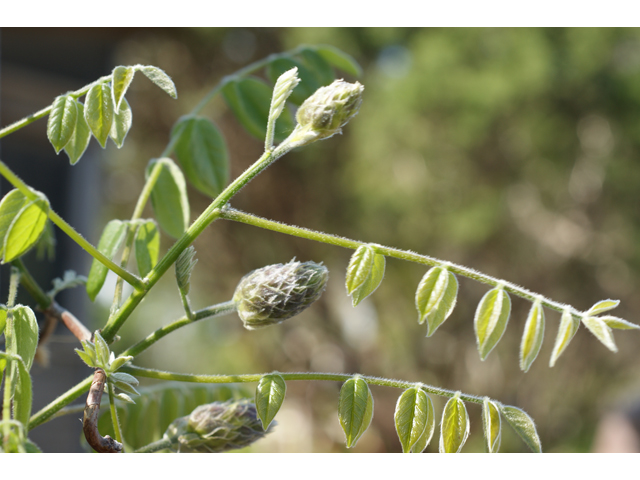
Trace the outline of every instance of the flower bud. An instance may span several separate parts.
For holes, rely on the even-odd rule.
[[[279,323],[300,313],[308,307],[320,297],[326,285],[328,278],[328,271],[326,267],[311,261],[303,263],[292,261],[286,264],[271,265],[255,270],[242,278],[236,289],[233,299],[236,304],[238,313],[244,324],[245,328],[252,330],[258,328]]]
[[[246,398],[238,401],[216,402],[199,406],[188,416],[178,418],[170,424],[164,436],[172,442],[170,449],[182,453],[216,453],[243,448],[255,442],[271,431],[271,427],[264,431],[257,415],[255,405]]]
[[[315,93],[305,100],[298,110],[296,116],[298,124],[290,137],[290,142],[296,146],[305,145],[314,141],[330,137],[337,133],[341,133],[341,128],[358,112],[362,99],[363,85],[357,82],[353,84],[340,80],[335,80],[332,84],[318,89]]]

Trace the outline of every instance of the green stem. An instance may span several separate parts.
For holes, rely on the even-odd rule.
[[[44,311],[50,307],[53,301],[39,285],[31,275],[21,259],[12,260],[11,264],[20,271],[20,283],[36,302],[39,308]]]
[[[565,309],[569,309],[574,317],[582,318],[583,313],[571,306],[554,301],[517,285],[482,273],[467,267],[425,255],[421,255],[413,252],[349,239],[304,228],[293,226],[270,220],[234,209],[230,207],[224,207],[220,213],[220,218],[238,222],[285,234],[355,250],[359,247],[365,245],[372,245],[377,253],[387,256],[426,265],[443,267],[454,273],[494,287],[502,285],[506,291],[529,301],[541,300],[542,305],[562,313]]]
[[[36,413],[31,416],[29,424],[29,430],[34,428],[49,420],[56,412],[76,399],[89,390],[93,379],[93,373],[91,375],[67,391]]]
[[[171,440],[167,439],[161,439],[157,441],[140,448],[133,453],[151,453],[159,451],[170,448],[171,444]]]
[[[122,268],[99,251],[79,234],[75,229],[50,208],[48,214],[48,218],[73,240],[93,257],[125,280],[137,290],[145,290],[145,284],[136,276]],[[39,198],[6,164],[0,160],[0,172],[13,186],[19,190],[30,200],[35,200]]]
[[[137,376],[159,379],[196,383],[213,383],[217,384],[258,382],[265,374],[219,375],[207,375],[183,374],[161,371],[128,365],[121,368],[121,371]],[[417,386],[432,394],[450,398],[454,397],[458,392],[452,390],[444,389],[419,383],[402,381],[358,374],[360,378],[364,379],[369,385],[374,385],[405,389]],[[286,381],[302,381],[319,380],[344,382],[354,377],[356,374],[346,374],[307,372],[284,373],[276,372]],[[479,404],[483,404],[483,397],[465,394],[460,394],[460,398],[465,401]]]
[[[113,384],[108,380],[109,398],[110,410],[112,422],[116,438],[119,443],[123,444],[123,437],[118,416],[116,407],[115,402],[115,390]]]
[[[9,291],[7,303],[7,307],[10,308],[14,306],[17,294],[17,290],[20,279],[20,272],[18,268],[12,266],[11,270],[9,286]]]
[[[159,340],[170,333],[182,327],[206,318],[211,318],[228,314],[233,312],[237,309],[234,301],[228,301],[194,312],[192,320],[185,316],[165,326],[158,329],[149,335],[144,339],[137,343],[120,354],[120,356],[137,356]]]

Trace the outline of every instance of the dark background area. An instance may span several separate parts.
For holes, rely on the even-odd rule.
[[[613,314],[637,323],[640,310],[640,209],[640,29],[406,29],[402,28],[298,29],[17,29],[0,29],[0,111],[2,127],[49,105],[58,94],[77,89],[112,71],[116,65],[149,64],[163,68],[174,80],[180,97],[174,101],[142,76],[135,78],[127,97],[133,111],[133,127],[123,148],[100,149],[94,140],[84,158],[72,168],[64,154],[57,156],[47,139],[45,119],[1,140],[0,158],[31,186],[45,193],[57,211],[94,245],[109,218],[129,218],[142,185],[146,163],[164,150],[173,123],[192,108],[223,77],[256,60],[305,43],[332,44],[353,56],[363,67],[364,100],[360,112],[338,136],[286,155],[233,199],[233,206],[268,218],[365,241],[408,249],[468,266],[584,310],[603,298],[622,300]],[[591,451],[603,415],[631,408],[640,393],[637,331],[615,333],[619,353],[611,353],[582,327],[554,368],[547,367],[561,315],[547,310],[545,338],[540,355],[526,375],[517,367],[520,339],[530,303],[514,297],[511,320],[504,338],[484,362],[479,360],[473,330],[473,313],[487,287],[461,277],[457,309],[433,337],[425,338],[426,328],[417,324],[413,294],[426,268],[389,258],[383,285],[370,298],[354,309],[344,290],[344,273],[352,252],[243,225],[218,221],[195,242],[198,258],[191,295],[195,309],[229,299],[240,277],[255,268],[292,259],[322,261],[330,270],[330,284],[321,300],[297,318],[275,327],[249,333],[234,315],[194,325],[165,338],[136,361],[143,366],[195,373],[242,373],[307,370],[353,372],[426,383],[496,399],[525,409],[536,421],[544,450],[558,452]],[[290,382],[276,431],[253,448],[258,451],[345,451],[336,413],[338,384],[326,382]],[[50,345],[50,365],[33,367],[35,411],[90,373],[73,352],[75,340],[60,326]],[[120,350],[181,315],[181,303],[171,274],[167,274],[123,328]],[[203,111],[223,132],[230,150],[232,179],[261,155],[263,145],[244,131],[219,97]],[[399,390],[374,387],[375,420],[354,451],[400,451],[392,417]],[[24,260],[45,289],[68,268],[87,275],[91,258],[57,230],[56,260],[41,262],[30,252]],[[39,427],[29,434],[45,451],[80,451],[81,423],[71,414]],[[94,329],[104,324],[110,303],[109,291],[92,305],[81,288],[62,294],[58,300]],[[480,409],[470,404],[471,434],[463,451],[483,451]],[[188,189],[193,219],[211,201],[192,188]],[[502,451],[525,451],[526,445],[505,428]],[[1,288],[6,296],[8,267],[2,266]],[[445,401],[433,398],[438,416]],[[163,252],[173,240],[162,237]],[[34,305],[25,293],[18,301]],[[427,451],[438,451],[435,438]],[[2,180],[3,196],[10,187]]]

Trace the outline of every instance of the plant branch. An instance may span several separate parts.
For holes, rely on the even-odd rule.
[[[108,385],[109,393],[108,391],[110,409],[111,417],[114,430],[117,442],[123,444],[123,437],[119,419],[117,413],[117,409],[115,405],[115,389],[112,383],[108,381]]]
[[[542,305],[562,313],[567,307],[575,318],[582,318],[583,313],[571,306],[554,301],[517,285],[482,273],[470,268],[450,262],[404,250],[373,244],[377,253],[387,256],[425,265],[446,267],[450,271],[454,273],[494,287],[504,284],[504,289],[510,293],[533,302],[540,297]],[[285,224],[240,211],[227,206],[220,211],[220,218],[234,221],[294,236],[355,250],[359,247],[369,243],[349,239],[335,235],[327,234],[309,229]]]
[[[214,383],[218,384],[237,383],[247,383],[258,382],[265,374],[217,375],[182,374],[138,367],[131,365],[122,366],[121,371],[137,376],[159,379],[196,383]],[[374,385],[405,389],[419,386],[429,393],[450,398],[454,397],[457,392],[423,384],[363,375],[358,375],[370,385]],[[320,373],[316,372],[303,372],[287,373],[277,372],[285,381],[289,380],[294,381],[302,380],[306,381],[313,380],[336,381],[343,382],[353,378],[355,374]],[[465,401],[479,404],[483,404],[483,397],[465,394],[461,394],[460,398]]]
[[[159,451],[170,448],[172,442],[168,439],[161,439],[151,443],[138,449],[133,453],[151,453]]]
[[[91,385],[93,378],[93,374],[92,374],[44,407],[39,411],[31,416],[29,424],[29,430],[30,430],[46,422],[58,411],[88,391]]]

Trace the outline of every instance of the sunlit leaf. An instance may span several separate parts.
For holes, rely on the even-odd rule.
[[[404,454],[413,451],[420,452],[426,448],[432,434],[435,425],[433,407],[431,400],[424,390],[417,387],[413,387],[404,391],[397,401],[394,418],[397,433],[403,449]],[[425,446],[419,445],[420,450],[414,450],[414,447],[423,436],[426,440]],[[427,439],[425,435],[427,428],[431,430]]]
[[[531,449],[533,451],[537,453],[542,453],[541,444],[535,427],[535,423],[527,413],[517,407],[507,406],[497,403],[497,405],[502,415],[512,427]]]
[[[22,305],[17,305],[11,308],[7,316],[7,324],[5,333],[7,352],[21,357],[28,371],[31,369],[37,348],[39,331],[37,321],[34,313],[30,307]]]
[[[373,398],[365,380],[357,376],[346,381],[340,390],[338,414],[340,423],[346,436],[346,443],[348,449],[354,447],[359,439],[369,426],[373,416]]]
[[[94,358],[92,358],[89,354],[82,350],[76,348],[74,350],[86,365],[92,368],[96,368],[97,366]]]
[[[323,45],[315,48],[319,55],[323,58],[330,64],[339,69],[356,77],[358,77],[362,74],[362,70],[358,63],[351,56],[332,46],[328,45]]]
[[[531,365],[536,358],[540,350],[543,340],[545,323],[544,310],[539,298],[533,304],[528,316],[525,326],[520,348],[520,367],[524,372],[528,371]]]
[[[91,131],[101,146],[104,149],[111,130],[115,115],[115,109],[111,89],[107,84],[102,83],[92,86],[86,96],[84,110],[85,120]]]
[[[577,331],[580,324],[580,319],[574,318],[569,309],[565,309],[562,314],[558,332],[552,353],[549,366],[553,367],[561,354],[562,354]]]
[[[71,138],[76,125],[76,120],[78,113],[76,102],[74,98],[68,95],[61,95],[54,100],[48,119],[47,130],[47,135],[57,154],[64,148]]]
[[[32,385],[29,370],[23,362],[17,361],[13,361],[17,366],[17,380],[15,384],[15,391],[13,399],[13,417],[24,425],[25,433],[27,433],[29,421],[31,415],[32,401]]]
[[[385,255],[377,254],[373,246],[369,245],[362,245],[352,255],[347,269],[346,278],[346,285],[347,293],[352,296],[353,307],[355,306],[375,291],[378,287],[383,279],[385,266]]]
[[[284,400],[286,391],[286,384],[281,375],[276,374],[264,375],[260,380],[256,389],[255,399],[255,403],[258,416],[262,422],[263,428],[266,431],[279,410]]]
[[[604,316],[600,317],[597,317],[601,320],[610,328],[623,330],[640,329],[640,325],[635,324],[625,320],[614,316]]]
[[[425,429],[422,435],[416,442],[412,447],[410,451],[413,453],[422,453],[426,448],[430,442],[433,436],[435,429],[435,414],[433,404],[430,397],[427,394],[427,412],[428,412]]]
[[[604,345],[613,352],[617,352],[617,347],[614,340],[612,330],[605,321],[598,317],[584,316],[582,318],[582,322],[593,335]]]
[[[169,158],[163,158],[158,160],[152,160],[147,168],[146,172],[147,178],[156,164],[160,164],[161,170],[157,181],[151,193],[151,201],[156,218],[160,226],[163,230],[174,238],[178,238],[185,232],[189,225],[190,219],[190,210],[185,179],[179,167]]]
[[[84,106],[81,102],[76,102],[78,113],[76,117],[76,126],[70,139],[63,149],[69,158],[71,165],[75,165],[82,156],[86,150],[90,141],[91,135],[91,131],[85,119],[84,112]]]
[[[499,451],[501,440],[501,417],[497,405],[486,396],[483,401],[482,416],[484,435],[486,449],[488,453],[496,453]]]
[[[0,203],[0,253],[3,254],[4,250],[4,242],[7,232],[17,215],[29,201],[22,192],[17,189],[13,189],[6,194]]]
[[[174,83],[170,77],[162,70],[154,66],[136,66],[135,68],[140,71],[155,84],[173,98],[177,100],[177,91]]]
[[[458,285],[457,279],[453,273],[442,267],[433,267],[422,278],[418,286],[415,297],[416,307],[419,314],[418,320],[420,324],[427,322],[427,337],[431,336],[442,323],[449,317],[455,306],[457,297]]]
[[[122,372],[115,372],[110,374],[109,378],[113,379],[115,381],[128,383],[132,385],[138,385],[139,383],[138,379],[135,377],[129,374]]]
[[[41,194],[38,198],[24,205],[14,218],[7,230],[4,240],[3,257],[2,262],[7,263],[21,256],[34,246],[45,229],[49,211],[49,201]]]
[[[486,293],[479,304],[474,317],[474,327],[480,355],[481,359],[484,360],[500,340],[506,328],[509,318],[511,307],[510,298],[501,285]]]
[[[154,268],[157,263],[159,255],[160,242],[159,233],[156,224],[153,220],[147,220],[137,229],[134,246],[135,250],[135,255],[139,273],[141,277],[146,277],[150,271]]]
[[[128,223],[115,219],[107,223],[100,238],[97,249],[108,258],[112,259],[124,240]],[[108,268],[96,259],[94,259],[87,279],[86,288],[89,297],[93,302],[104,284],[108,272]]]
[[[218,129],[210,120],[200,117],[184,117],[177,122],[172,131],[171,136],[178,137],[174,150],[186,177],[193,186],[206,195],[215,198],[225,187],[229,178],[229,157],[224,138]]]
[[[620,304],[620,300],[607,299],[598,302],[591,307],[586,313],[587,315],[592,316],[596,316],[607,311],[611,310],[615,308]]]
[[[470,426],[468,415],[464,403],[460,398],[460,391],[446,403],[443,413],[441,424],[441,431],[439,447],[440,453],[459,453],[468,437]]]
[[[311,47],[309,48],[305,48],[300,52],[305,64],[314,75],[320,86],[325,86],[331,84],[335,78],[335,75],[333,69],[327,60],[318,53],[316,49]]]
[[[132,111],[126,99],[122,99],[121,105],[115,114],[113,122],[109,136],[114,142],[118,148],[122,147],[125,139],[132,125]]]
[[[124,97],[135,75],[135,70],[133,67],[123,66],[118,66],[114,68],[112,75],[112,89],[114,105],[116,109],[120,109],[120,104]]]

